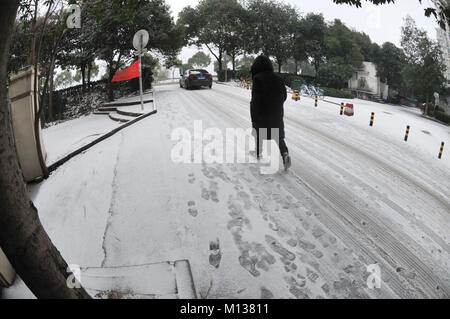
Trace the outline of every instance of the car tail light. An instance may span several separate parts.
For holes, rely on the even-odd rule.
[[[213,79],[213,77],[210,73],[209,78],[212,79]]]
[[[189,78],[190,80],[194,80],[194,76],[193,75],[189,75]]]

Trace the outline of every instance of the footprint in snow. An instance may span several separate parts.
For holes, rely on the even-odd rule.
[[[264,287],[262,287],[261,290],[261,295],[260,299],[273,299],[274,297],[273,293],[271,291]]]
[[[208,190],[206,187],[205,188],[202,182],[201,186],[201,197],[206,200],[208,201],[211,200],[216,203],[219,203],[218,192],[219,191],[217,182],[212,182],[211,180]]]
[[[220,243],[218,237],[215,241],[211,241],[210,244],[210,249],[211,253],[209,257],[209,262],[213,267],[218,268],[219,268],[222,256],[220,248]]]
[[[265,237],[267,243],[273,251],[277,253],[288,260],[291,261],[295,260],[296,256],[281,245],[274,237],[267,235]]]
[[[249,272],[252,276],[256,277],[260,276],[261,273],[256,269],[256,263],[249,255],[249,251],[243,251],[241,256],[239,256],[239,262],[241,266]]]
[[[193,217],[196,217],[198,215],[198,211],[195,207],[196,204],[195,201],[189,201],[188,204],[188,210],[189,214]]]

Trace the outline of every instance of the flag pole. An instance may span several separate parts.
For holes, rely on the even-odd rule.
[[[140,44],[139,56],[139,80],[140,92],[141,108],[142,112],[144,109],[143,97],[143,93],[142,74],[142,66],[141,66],[143,46],[143,35],[141,34],[139,38]]]

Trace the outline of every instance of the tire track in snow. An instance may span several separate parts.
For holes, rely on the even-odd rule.
[[[342,191],[338,193],[337,189],[330,185],[316,183],[313,187],[309,186],[320,199],[329,202],[328,198],[334,198],[331,204],[335,211],[341,214],[341,219],[347,222],[347,226],[352,226],[354,231],[359,232],[362,237],[366,236],[366,229],[355,227],[362,220],[368,220],[373,229],[371,233],[376,234],[375,238],[379,245],[374,242],[375,247],[382,259],[390,261],[391,268],[399,264],[415,269],[418,273],[418,277],[426,289],[425,296],[443,296],[440,292],[436,291],[436,287],[440,287],[445,295],[450,296],[449,289],[446,284],[442,285],[441,280],[437,277],[432,275],[432,271],[402,244],[396,243],[397,239],[393,235],[396,230],[390,229],[388,225],[380,225],[380,221],[369,218],[350,202],[342,200]],[[208,101],[207,105],[212,106],[226,116],[232,121],[241,125],[246,122],[241,115],[229,109],[227,113],[222,106],[216,105],[219,101],[208,96],[202,96]],[[425,189],[432,197],[446,207],[446,201],[432,193],[429,189]],[[405,285],[399,281],[395,290],[401,295],[404,294]],[[301,126],[323,136],[323,133],[308,126]],[[320,181],[321,177],[311,177],[305,180]],[[382,168],[390,171],[393,169],[381,162]],[[364,248],[351,237],[354,245]],[[414,290],[420,292],[421,288],[413,284]],[[390,254],[384,252],[383,246],[390,250]],[[363,154],[366,160],[372,160],[367,154]],[[393,263],[391,258],[395,258],[401,262]],[[408,179],[405,175],[400,172],[393,172],[401,174],[401,177]],[[343,142],[334,140],[335,144],[341,145]],[[239,120],[229,114],[230,112],[239,117]],[[392,278],[396,278],[399,276],[392,272]],[[351,149],[351,151],[361,153],[358,149]],[[300,122],[296,124],[302,125]],[[408,293],[405,297],[409,296]]]
[[[298,165],[293,165],[295,172],[301,171],[302,178],[295,176],[318,196],[322,201],[327,203],[340,218],[344,225],[355,234],[350,240],[354,241],[353,246],[358,245],[361,247],[366,247],[357,243],[357,239],[365,239],[372,249],[377,252],[379,258],[374,258],[373,253],[371,259],[374,261],[384,260],[393,270],[402,267],[406,267],[406,269],[413,270],[417,273],[417,280],[408,282],[419,291],[424,287],[424,297],[446,297],[450,296],[449,287],[428,267],[412,252],[399,241],[394,229],[375,218],[370,215],[371,212],[363,213],[364,209],[356,205],[353,201],[352,195],[342,188],[338,190],[336,186],[314,174],[309,169],[298,170]],[[402,295],[404,287],[400,290],[395,288],[397,294]],[[400,288],[400,282],[398,280],[396,288]],[[420,283],[419,287],[416,286],[416,281]],[[389,268],[384,266],[383,272]],[[325,224],[329,223],[331,219],[325,222]],[[438,291],[443,290],[443,295]],[[394,272],[391,270],[391,277]]]
[[[389,199],[386,195],[381,193],[376,189],[371,186],[348,170],[345,170],[345,179],[352,182],[355,185],[363,189],[365,193],[370,193],[371,197],[375,197],[391,209],[396,212],[406,220],[412,223],[426,233],[430,237],[442,248],[448,253],[450,253],[450,246],[429,227],[422,222],[417,221],[414,216],[392,200]],[[315,151],[310,147],[307,154],[302,154],[303,157],[310,156],[313,160],[322,162],[336,172],[338,172],[344,168],[335,165],[333,160],[327,158]],[[380,183],[387,183],[391,181],[391,176],[386,172],[382,175],[383,180],[380,180],[379,176],[371,178],[371,182]],[[450,227],[443,221],[431,215],[427,215],[436,221],[436,224],[448,231],[450,234]],[[314,143],[314,147],[322,143],[317,140],[312,141],[306,138],[302,138],[302,145],[310,144]],[[359,170],[361,173],[365,173],[363,165],[362,164]],[[353,161],[353,168],[359,163]],[[405,183],[411,189],[414,185]],[[403,190],[399,186],[399,191]],[[343,155],[339,154],[336,158]],[[323,143],[324,148],[327,146]],[[411,194],[407,194],[408,196],[412,196]],[[377,173],[381,173],[379,170]]]

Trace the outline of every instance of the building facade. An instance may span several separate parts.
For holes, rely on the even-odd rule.
[[[443,57],[445,65],[446,65],[447,69],[445,73],[445,77],[447,81],[447,86],[450,86],[450,29],[448,25],[446,25],[446,30],[444,30],[440,27],[436,28],[437,34],[437,40],[440,46],[443,53]],[[439,0],[434,0],[433,2],[438,9],[439,9],[438,2],[445,2],[446,5],[450,5],[448,0],[443,0],[445,1]]]
[[[387,100],[389,92],[389,88],[387,84],[383,83],[377,75],[376,63],[368,62],[363,62],[362,68],[353,74],[352,78],[348,82],[348,86],[349,90],[353,91],[359,98],[371,98]]]

